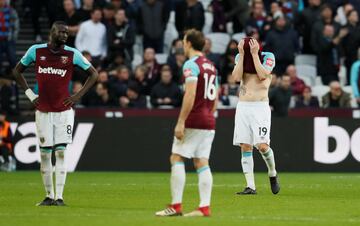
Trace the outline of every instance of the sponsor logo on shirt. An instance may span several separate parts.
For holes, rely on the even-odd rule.
[[[38,68],[38,73],[41,74],[50,74],[57,75],[63,77],[64,77],[67,71],[68,70],[54,68],[52,67],[44,67],[44,68],[40,66]]]
[[[40,56],[40,60],[43,61],[47,60],[46,59],[46,57],[44,56]]]

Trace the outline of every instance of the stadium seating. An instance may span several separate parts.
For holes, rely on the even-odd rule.
[[[297,75],[298,73],[299,78],[301,78],[305,81],[306,80],[309,82],[309,80],[307,79],[303,79],[306,77],[309,78],[311,82],[311,86],[315,85],[316,81],[317,74],[317,70],[316,67],[309,65],[296,65]]]
[[[316,86],[312,87],[312,95],[317,97],[319,101],[320,105],[321,107],[322,105],[322,96],[323,96],[330,90],[329,87],[330,86],[320,85],[318,86]]]
[[[132,62],[132,68],[134,68],[140,64],[142,63],[143,59],[143,57],[141,55],[137,54],[136,54],[135,53],[134,58]]]
[[[295,65],[310,65],[316,67],[316,57],[315,55],[305,54],[300,54],[295,57]]]
[[[345,86],[347,83],[347,78],[346,73],[347,75],[347,70],[345,66],[341,65],[343,66],[340,66],[340,69],[338,74],[339,78],[339,83],[340,81],[341,86]]]
[[[161,64],[165,64],[167,62],[168,54],[164,53],[160,54],[156,54],[155,57],[158,63]]]
[[[351,97],[351,107],[354,108],[358,107],[356,100],[356,99],[353,94],[353,91],[351,86],[344,86],[343,89],[345,92],[350,93]]]
[[[226,49],[227,46],[230,40],[230,36],[226,33],[223,33],[217,32],[215,33],[211,33],[206,35],[206,37],[210,39],[212,42],[212,52],[221,54],[225,53]]]
[[[243,32],[239,32],[241,33],[236,33],[232,35],[232,39],[237,41],[238,43],[242,38],[246,37],[246,34]]]
[[[205,34],[209,34],[211,32],[212,28],[213,18],[213,14],[209,12],[205,12],[205,24],[203,28],[203,33]]]

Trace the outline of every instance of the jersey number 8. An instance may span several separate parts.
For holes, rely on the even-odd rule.
[[[212,101],[215,100],[216,96],[216,88],[215,81],[216,77],[215,75],[211,75],[209,79],[209,75],[206,73],[204,73],[205,86],[204,89],[204,99],[208,99]]]

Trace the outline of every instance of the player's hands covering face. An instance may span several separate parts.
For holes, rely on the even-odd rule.
[[[257,55],[259,51],[259,45],[257,41],[258,40],[256,40],[252,38],[249,42],[250,50],[251,54],[253,55]]]
[[[239,43],[238,44],[237,49],[238,47],[239,54],[244,55],[244,39],[241,39]]]
[[[182,140],[184,136],[184,133],[185,127],[184,123],[180,123],[178,122],[175,128],[174,133],[175,137],[179,140]]]

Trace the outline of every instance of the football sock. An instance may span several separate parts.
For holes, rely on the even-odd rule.
[[[65,160],[64,155],[65,157],[65,147],[58,147],[58,148],[55,153],[56,159],[55,173],[56,177],[56,199],[63,199],[63,192],[65,184],[66,176],[67,172],[66,171]]]
[[[199,181],[198,185],[199,189],[200,199],[200,203],[199,207],[206,207],[210,206],[211,194],[212,190],[213,180],[212,174],[209,166],[207,165],[208,166],[204,166],[198,169],[197,170]]]
[[[269,177],[273,177],[276,176],[277,173],[275,167],[275,162],[274,157],[273,150],[269,147],[267,151],[265,152],[261,152],[262,157],[264,160],[266,164],[268,169],[268,173]]]
[[[244,152],[246,151],[242,152],[242,156],[241,161],[243,172],[244,173],[247,184],[247,188],[248,187],[255,190],[254,172],[254,166],[253,155],[252,151],[248,152]]]
[[[176,162],[172,165],[171,170],[171,188],[172,200],[171,204],[181,204],[182,202],[183,193],[185,184],[186,177],[185,172],[185,167],[184,162]]]
[[[53,174],[51,158],[51,149],[45,149],[41,148],[41,160],[40,169],[42,178],[46,193],[46,197],[48,197],[52,199],[54,199],[54,195],[53,178]]]

